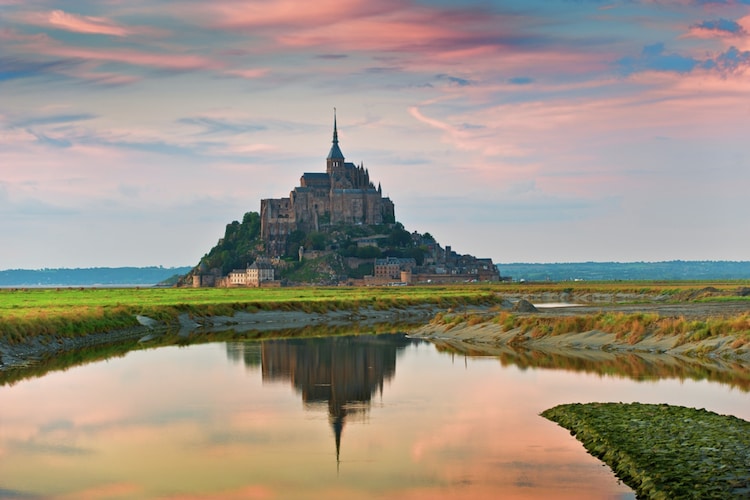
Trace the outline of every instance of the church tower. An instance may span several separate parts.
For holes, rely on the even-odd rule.
[[[327,173],[330,177],[336,172],[341,172],[344,167],[345,159],[339,147],[338,142],[336,115],[336,111],[334,107],[334,125],[332,146],[327,157]]]

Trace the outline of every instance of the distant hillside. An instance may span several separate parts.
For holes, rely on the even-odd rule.
[[[176,276],[184,274],[189,271],[191,267],[178,267],[168,268],[152,266],[154,267],[145,267],[91,268],[26,270],[18,269],[0,271],[0,287],[49,286],[94,286],[98,285],[107,286],[130,285],[150,286],[172,278],[176,281]]]
[[[631,280],[737,280],[750,279],[750,261],[677,261],[659,262],[633,262],[629,263],[609,262],[561,263],[546,264],[524,263],[496,264],[502,277],[511,277],[514,281],[571,281],[575,280],[596,281]]]

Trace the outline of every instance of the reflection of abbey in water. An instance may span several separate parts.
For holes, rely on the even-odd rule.
[[[395,335],[372,335],[305,339],[271,340],[260,343],[244,343],[228,344],[228,356],[235,360],[243,359],[246,364],[254,366],[260,364],[264,381],[291,381],[308,409],[327,407],[330,422],[335,434],[337,462],[339,455],[342,431],[347,418],[364,418],[373,395],[378,391],[382,394],[384,381],[390,380],[395,374],[397,352],[414,342],[403,334]]]

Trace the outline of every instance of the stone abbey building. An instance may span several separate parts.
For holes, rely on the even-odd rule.
[[[300,180],[300,185],[290,192],[289,198],[261,199],[261,236],[266,246],[266,254],[270,257],[282,256],[286,251],[287,236],[295,230],[301,230],[305,232],[318,231],[326,227],[341,224],[361,224],[372,225],[395,222],[394,203],[388,198],[382,196],[382,189],[380,185],[376,188],[370,179],[369,171],[362,164],[358,166],[353,163],[346,162],[339,146],[336,119],[334,114],[333,142],[326,161],[326,172],[304,173]]]

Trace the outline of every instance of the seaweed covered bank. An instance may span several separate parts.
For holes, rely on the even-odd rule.
[[[542,416],[569,430],[582,443],[589,453],[607,463],[626,484],[635,490],[639,498],[669,499],[676,498],[750,498],[750,422],[732,416],[720,415],[705,410],[666,405],[609,403],[560,405],[542,412]]]

